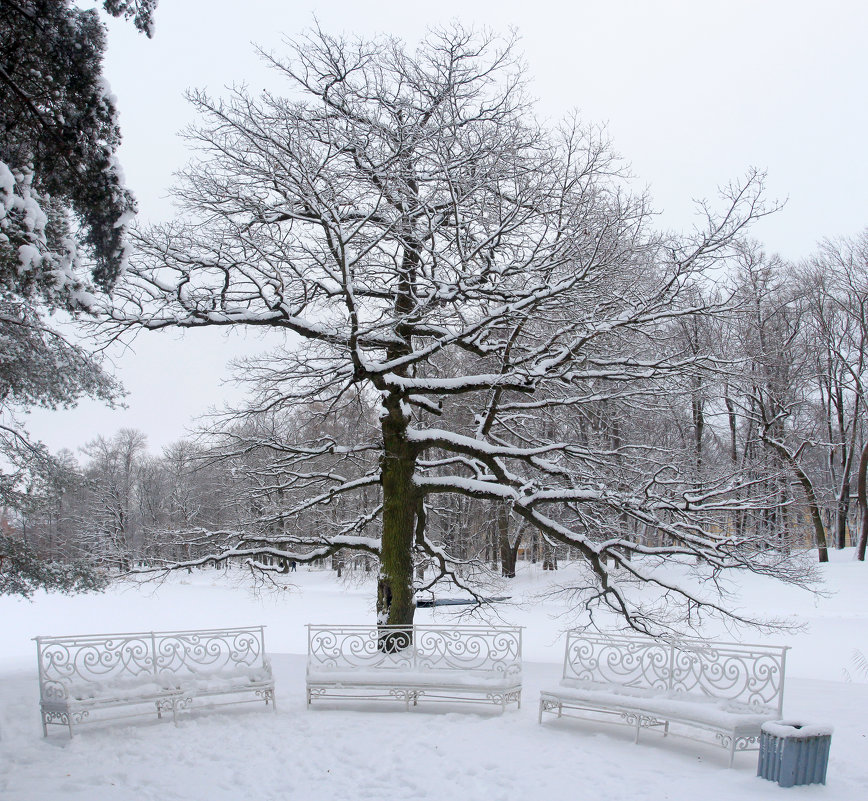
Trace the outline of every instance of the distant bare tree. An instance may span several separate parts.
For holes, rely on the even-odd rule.
[[[856,239],[823,242],[818,251],[801,270],[800,277],[807,300],[808,337],[814,357],[814,374],[819,396],[818,406],[824,422],[829,483],[834,499],[835,520],[833,541],[836,548],[845,548],[851,502],[851,486],[857,463],[860,437],[864,437],[864,419],[868,373],[868,230]]]
[[[141,554],[141,520],[139,503],[141,460],[145,452],[146,438],[139,430],[123,429],[110,438],[98,437],[83,449],[90,459],[86,474],[89,499],[85,519],[81,521],[82,527],[92,540],[91,551],[109,564],[123,570],[129,569]]]

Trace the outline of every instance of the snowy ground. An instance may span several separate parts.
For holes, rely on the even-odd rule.
[[[558,682],[563,643],[557,636],[566,623],[557,601],[502,605],[503,621],[525,626],[524,707],[501,716],[478,706],[420,706],[407,714],[401,705],[318,706],[308,711],[304,703],[305,622],[372,622],[372,585],[338,584],[331,573],[301,571],[291,576],[295,589],[256,597],[232,578],[216,571],[179,576],[158,588],[121,587],[101,596],[38,596],[33,603],[0,598],[0,800],[39,801],[43,799],[232,801],[244,799],[482,799],[668,799],[755,801],[779,793],[839,801],[865,798],[868,781],[868,677],[859,674],[852,656],[857,649],[868,656],[868,565],[852,562],[852,551],[844,551],[825,570],[830,597],[819,598],[748,576],[737,590],[743,606],[773,615],[790,614],[808,626],[802,634],[743,635],[746,641],[768,640],[791,645],[785,707],[787,717],[835,726],[827,785],[784,790],[755,777],[756,753],[738,755],[735,770],[727,770],[724,750],[648,733],[637,748],[627,727],[598,727],[574,720],[536,724],[538,689]],[[275,715],[256,705],[215,712],[201,711],[183,719],[180,726],[149,721],[87,728],[71,741],[57,730],[45,741],[39,725],[34,635],[244,625],[265,623],[276,676],[279,710]],[[529,568],[522,571],[510,591],[518,602],[547,588],[553,576]],[[432,620],[432,610],[418,610],[419,621]],[[569,570],[560,570],[554,578],[565,581]]]

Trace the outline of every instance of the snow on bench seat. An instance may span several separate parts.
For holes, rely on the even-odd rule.
[[[731,767],[736,751],[757,747],[762,724],[782,716],[786,647],[721,643],[690,639],[664,641],[638,636],[593,634],[573,631],[567,634],[563,677],[558,687],[541,692],[539,715],[540,723],[544,712],[553,712],[562,717],[566,708],[590,717],[598,714],[616,717],[635,728],[636,743],[642,728],[661,727],[665,736],[670,733],[670,724],[681,724],[691,734],[697,729],[713,733],[716,742],[729,750]]]
[[[508,627],[466,626],[416,626],[398,627],[309,625],[308,629],[307,700],[310,705],[315,698],[342,699],[402,699],[407,707],[421,699],[443,701],[483,701],[498,704],[503,709],[513,700],[520,707],[521,681],[521,628]]]
[[[543,691],[542,695],[560,699],[564,702],[585,703],[592,707],[628,711],[637,711],[667,720],[693,723],[715,729],[732,729],[758,731],[763,723],[777,716],[777,709],[770,707],[762,707],[717,699],[706,696],[675,692],[659,694],[650,693],[625,693],[616,685],[589,685],[578,689],[563,681],[555,693]]]
[[[65,725],[72,737],[74,725],[108,719],[103,710],[123,708],[125,717],[169,711],[177,723],[177,710],[189,707],[195,698],[210,696],[233,696],[229,703],[253,700],[236,696],[253,693],[256,699],[274,704],[274,683],[270,665],[264,650],[264,627],[246,627],[211,630],[151,632],[61,637],[37,637],[42,725],[45,736],[49,724]]]

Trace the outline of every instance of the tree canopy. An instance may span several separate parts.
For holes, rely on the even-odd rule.
[[[108,313],[116,329],[217,326],[271,327],[291,340],[285,348],[243,366],[253,397],[225,432],[228,454],[257,450],[271,459],[266,469],[282,502],[264,513],[257,533],[211,532],[209,560],[241,556],[267,570],[267,555],[306,560],[347,549],[372,554],[380,561],[377,611],[381,623],[404,624],[413,619],[413,563],[423,558],[436,566],[436,578],[469,587],[454,553],[430,535],[429,520],[451,495],[503,507],[551,541],[571,546],[587,563],[589,583],[575,592],[587,610],[602,605],[642,630],[658,630],[703,608],[722,608],[697,585],[675,582],[657,569],[663,559],[695,559],[708,574],[732,567],[769,571],[799,581],[787,560],[756,560],[757,542],[728,530],[724,514],[763,503],[746,476],[725,470],[697,485],[683,470],[694,459],[622,414],[659,407],[676,380],[715,368],[713,358],[684,348],[675,322],[715,313],[696,288],[702,275],[729,256],[747,224],[764,213],[757,174],[724,189],[720,213],[708,211],[693,236],[677,238],[655,232],[645,197],[630,194],[602,132],[573,118],[552,129],[536,122],[512,43],[456,27],[431,32],[414,53],[393,38],[347,41],[317,30],[291,44],[288,58],[265,55],[290,87],[288,97],[237,88],[227,100],[191,93],[203,122],[189,133],[202,155],[183,175],[177,193],[185,214],[173,224],[137,232],[131,265]],[[337,428],[329,421],[356,402],[377,412],[354,414],[355,426]],[[303,511],[322,509],[322,520],[313,532],[298,525]],[[638,582],[657,589],[643,598],[631,589]],[[318,409],[320,425],[297,425]]]

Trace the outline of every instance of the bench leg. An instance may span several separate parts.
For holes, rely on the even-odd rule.
[[[730,769],[733,767],[737,741],[735,734],[732,734],[732,741],[730,747],[729,763],[728,766]]]
[[[73,717],[71,713],[67,713],[67,721],[70,738],[71,740],[74,736],[73,727]]]
[[[543,712],[549,709],[553,709],[553,706],[547,706],[547,701],[541,697],[539,704],[538,717],[538,724],[542,723]],[[557,703],[557,716],[559,719],[562,715],[563,706],[562,703]],[[520,707],[520,692],[519,694],[519,709]]]

